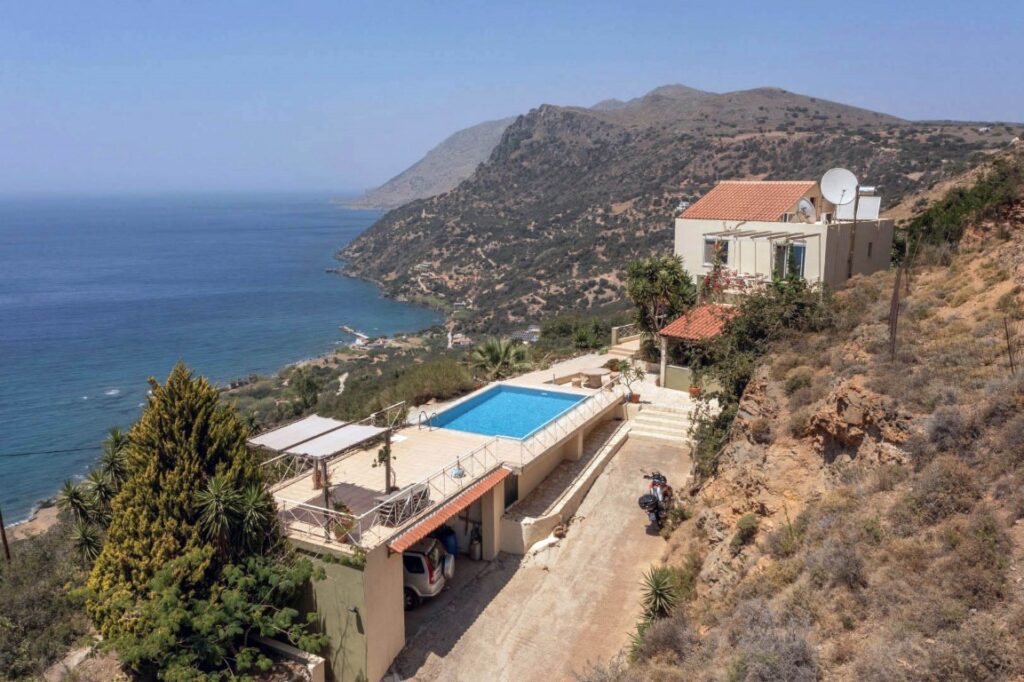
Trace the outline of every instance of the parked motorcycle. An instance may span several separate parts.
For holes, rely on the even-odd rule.
[[[650,481],[647,494],[642,495],[638,501],[640,508],[647,513],[650,523],[660,531],[664,523],[672,504],[673,492],[672,488],[668,485],[667,478],[659,472],[653,471],[649,474],[645,474],[643,478]]]

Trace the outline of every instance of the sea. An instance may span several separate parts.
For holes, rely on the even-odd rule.
[[[26,519],[40,502],[53,496],[63,480],[83,475],[96,459],[105,433],[112,426],[128,427],[138,417],[147,395],[149,376],[163,380],[178,360],[220,384],[256,373],[274,373],[285,365],[327,352],[354,339],[339,328],[342,324],[371,336],[419,330],[440,322],[437,312],[385,298],[374,285],[326,271],[339,265],[333,254],[370,226],[380,214],[344,208],[325,195],[262,195],[0,198],[0,507],[6,524]]]

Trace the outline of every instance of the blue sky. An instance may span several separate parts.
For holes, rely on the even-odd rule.
[[[1020,68],[1024,31],[1024,2],[965,2],[910,0],[895,2],[534,2],[227,2],[189,3],[0,1],[0,193],[97,193],[222,190],[351,192],[378,184],[410,164],[451,132],[483,120],[522,113],[542,103],[588,105],[607,97],[630,98],[668,82],[720,92],[768,85],[915,118],[1024,121],[1024,70]]]

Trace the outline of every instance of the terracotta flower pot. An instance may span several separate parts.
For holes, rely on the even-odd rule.
[[[638,404],[640,401],[640,394],[638,393],[631,393],[629,399],[631,403]]]
[[[690,397],[695,398],[699,397],[701,394],[701,388],[696,385],[691,385],[689,388],[689,393]]]

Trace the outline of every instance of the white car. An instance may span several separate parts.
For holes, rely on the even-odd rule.
[[[446,583],[454,574],[454,557],[446,552],[441,542],[433,538],[427,538],[414,545],[403,554],[404,580],[404,597],[405,609],[409,610],[419,605],[424,598],[434,597],[442,591]]]

